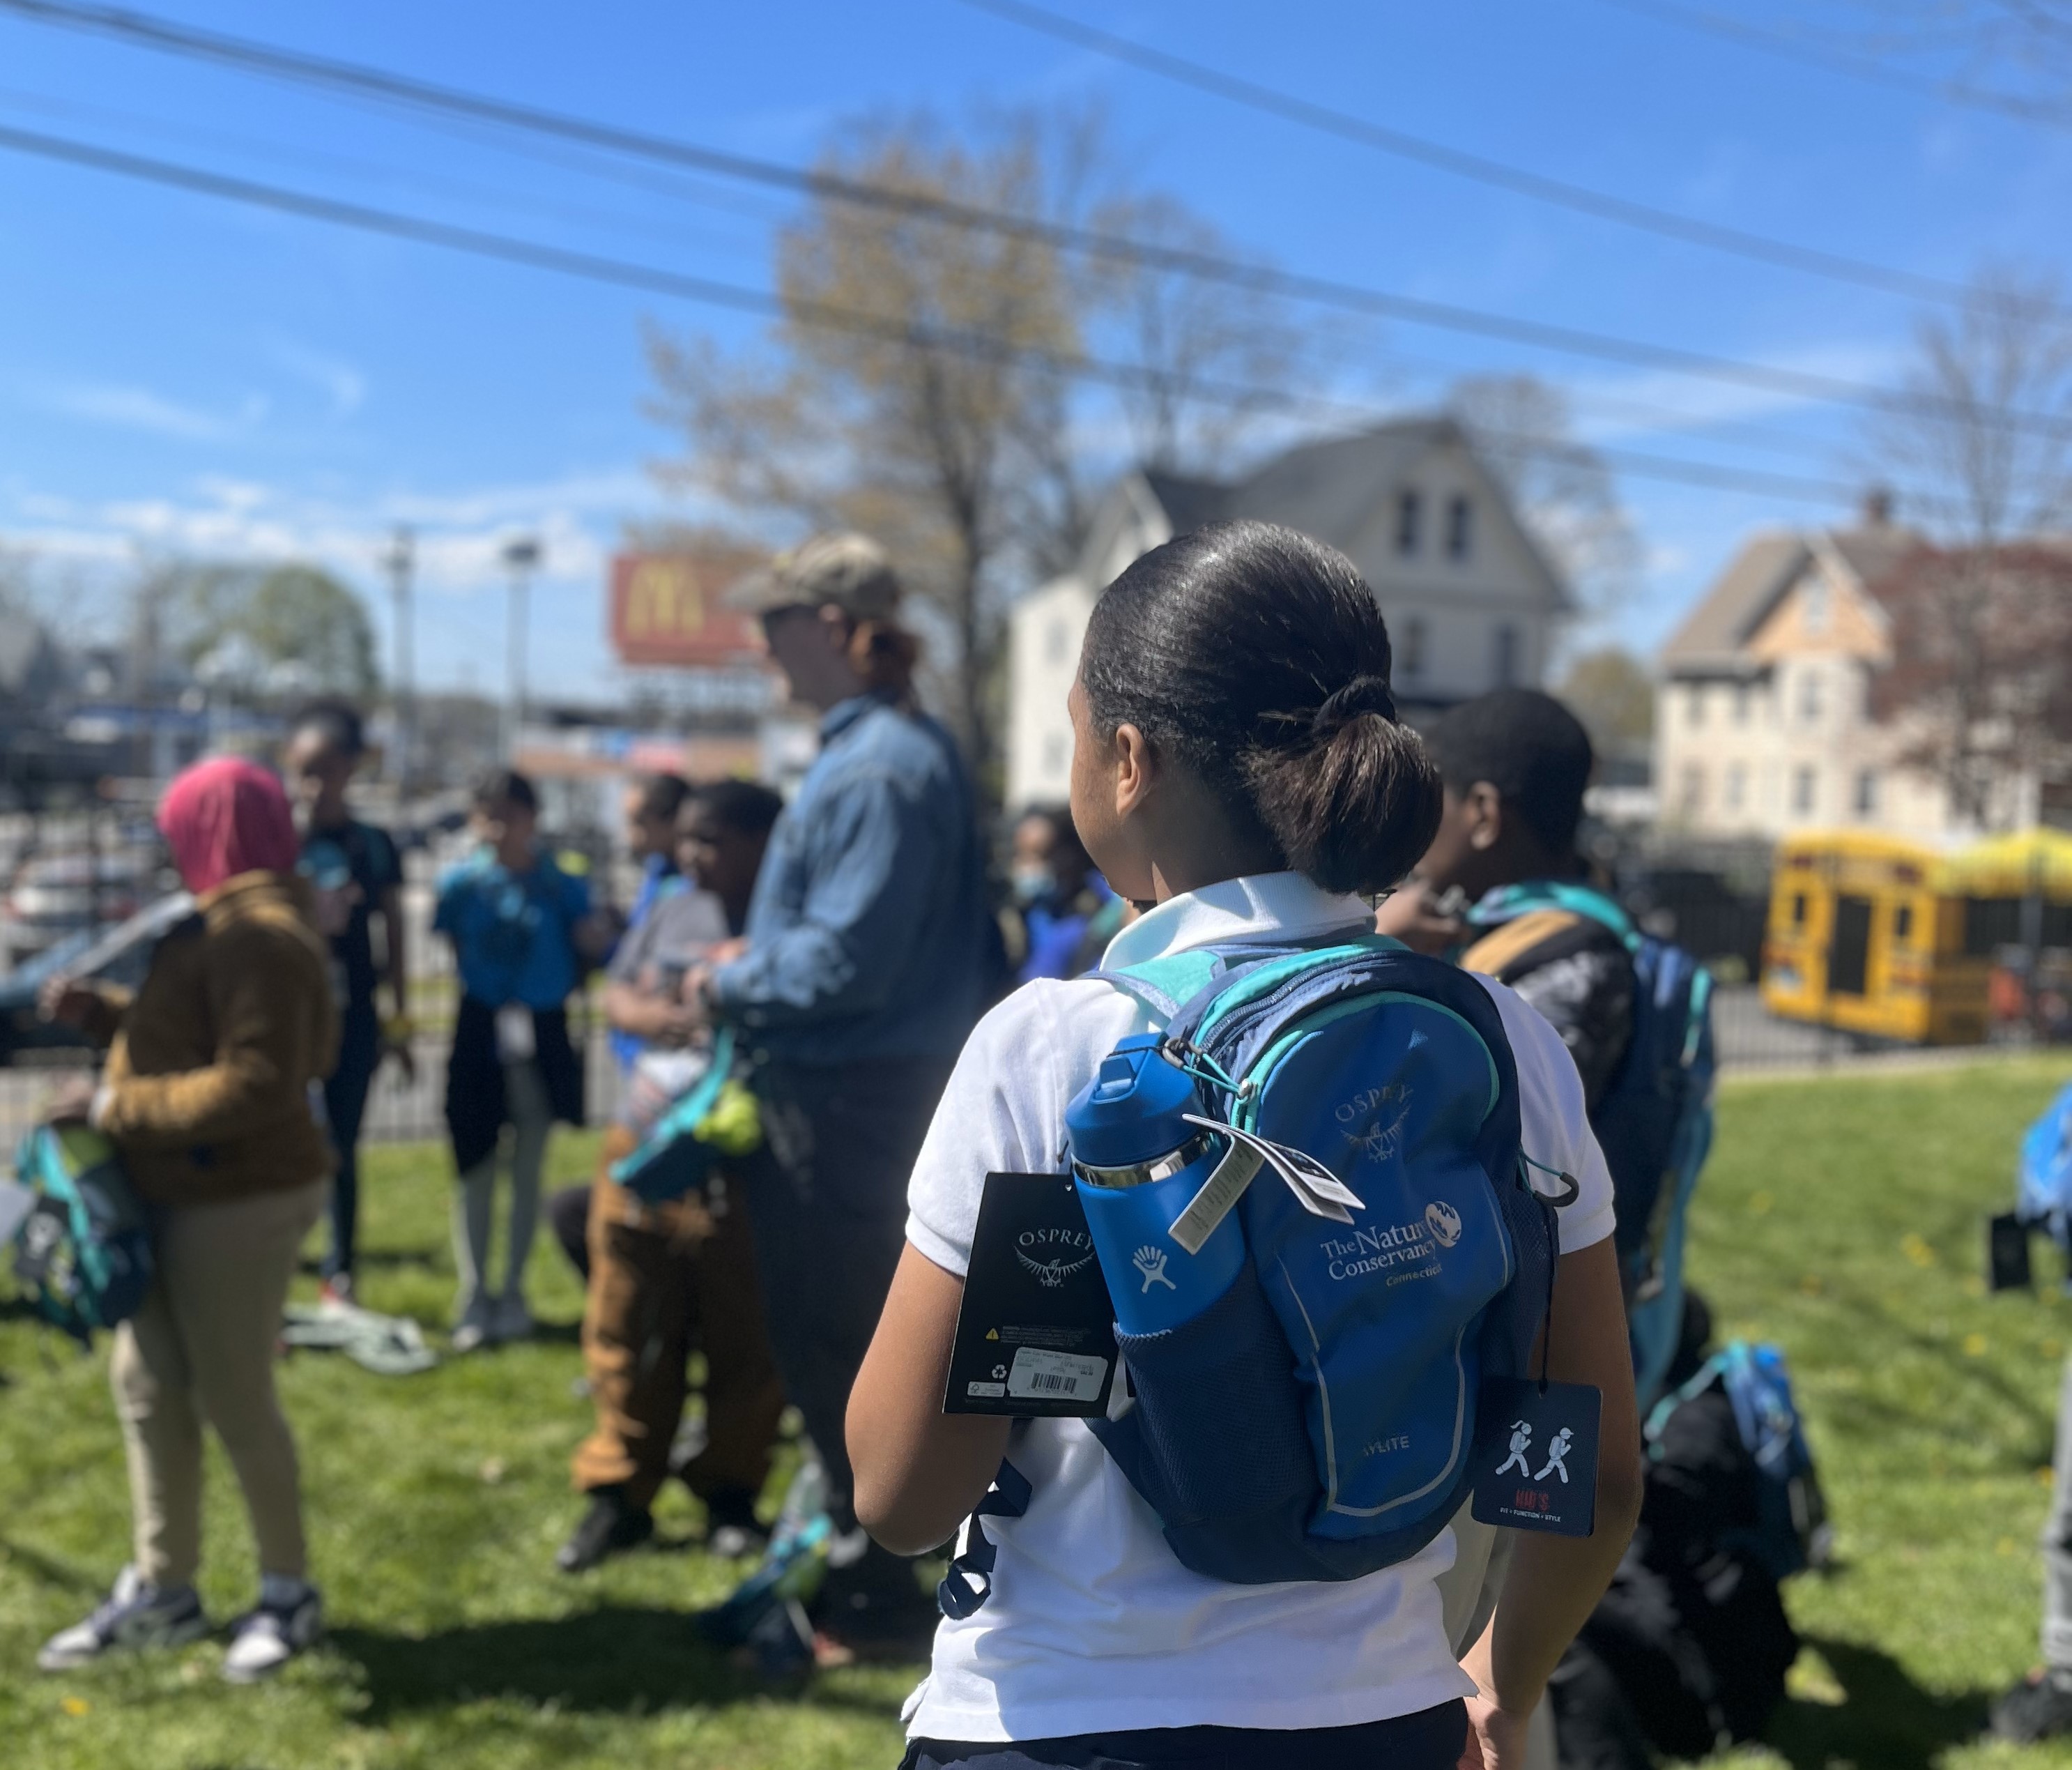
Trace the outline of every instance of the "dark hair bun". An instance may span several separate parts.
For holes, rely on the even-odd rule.
[[[1374,892],[1394,884],[1416,863],[1437,831],[1441,805],[1439,777],[1417,734],[1374,712],[1336,722],[1326,735],[1305,744],[1252,749],[1244,767],[1258,816],[1292,866],[1329,891]]]
[[[1289,529],[1249,522],[1215,525],[1172,541],[1137,561],[1104,592],[1091,619],[1080,671],[1092,716],[1105,731],[1128,722],[1218,789],[1234,819],[1267,838],[1291,866],[1331,891],[1378,892],[1402,878],[1431,842],[1441,812],[1439,776],[1416,735],[1396,722],[1388,631],[1373,592],[1345,556]]]

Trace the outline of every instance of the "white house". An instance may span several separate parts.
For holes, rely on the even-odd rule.
[[[1890,622],[1878,587],[1922,537],[1892,521],[1883,504],[1873,503],[1854,529],[1763,531],[1749,539],[1663,648],[1657,695],[1655,782],[1662,822],[1700,835],[1774,838],[1800,829],[1856,826],[1939,846],[1977,834],[1977,829],[1953,816],[1948,791],[1937,777],[1906,760],[1917,733],[1873,715],[1872,685],[1891,657]],[[2035,821],[2037,784],[2027,777],[2004,783],[2008,801],[1995,821],[2020,825]]]
[[[1520,523],[1504,492],[1453,420],[1442,417],[1401,421],[1355,435],[1296,447],[1232,482],[1213,481],[1141,468],[1125,474],[1101,502],[1075,569],[1025,597],[1010,612],[1006,792],[1011,807],[1065,799],[1072,739],[1065,705],[1092,603],[1102,589],[1145,551],[1212,521],[1251,518],[1285,524],[1338,548],[1351,558],[1379,597],[1395,645],[1394,686],[1400,706],[1412,719],[1499,685],[1541,682],[1560,620],[1573,606],[1564,581]]]

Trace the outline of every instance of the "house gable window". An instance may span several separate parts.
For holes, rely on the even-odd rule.
[[[1416,679],[1422,675],[1424,667],[1427,628],[1424,616],[1412,614],[1404,624],[1394,661],[1397,670],[1407,679]]]
[[[1855,780],[1854,807],[1858,816],[1868,817],[1876,815],[1878,807],[1878,792],[1879,780],[1877,772],[1871,768],[1858,770]]]
[[[1471,545],[1472,504],[1465,495],[1455,495],[1448,501],[1445,545],[1448,557],[1455,561],[1465,561],[1469,556]]]
[[[1494,685],[1500,688],[1514,685],[1518,679],[1518,635],[1516,628],[1508,622],[1498,625],[1494,630],[1493,670]]]
[[[1396,538],[1397,553],[1406,557],[1413,556],[1418,552],[1422,510],[1421,494],[1415,489],[1407,489],[1400,492],[1397,498]]]

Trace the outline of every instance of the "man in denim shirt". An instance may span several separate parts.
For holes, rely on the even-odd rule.
[[[733,591],[730,602],[760,614],[770,648],[797,700],[822,710],[822,751],[774,832],[742,939],[701,985],[708,1011],[735,1026],[753,1052],[770,1159],[747,1189],[773,1348],[828,1476],[837,1537],[816,1621],[838,1644],[902,1644],[932,1624],[935,1615],[906,1565],[871,1545],[854,1521],[843,1422],[849,1393],[904,1244],[906,1184],[943,1085],[982,1003],[992,934],[969,782],[952,739],[913,704],[914,640],[894,624],[900,588],[881,549],[860,535],[817,537]]]

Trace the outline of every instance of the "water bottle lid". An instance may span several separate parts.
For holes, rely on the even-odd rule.
[[[1161,1052],[1159,1036],[1145,1033],[1124,1038],[1103,1061],[1095,1078],[1072,1099],[1066,1111],[1066,1123],[1074,1160],[1092,1167],[1122,1167],[1149,1161],[1177,1149],[1199,1133],[1182,1115],[1202,1110],[1194,1081]]]

